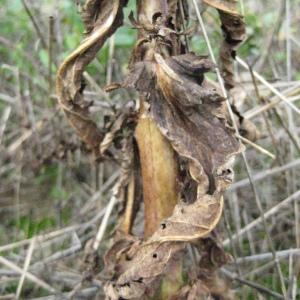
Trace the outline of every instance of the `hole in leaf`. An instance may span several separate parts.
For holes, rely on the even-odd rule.
[[[232,170],[231,169],[227,169],[222,171],[222,175],[228,175],[232,173]]]
[[[236,57],[236,51],[232,51],[231,54],[231,56],[234,60]]]
[[[157,253],[154,253],[152,256],[153,258],[157,258]]]
[[[131,261],[132,259],[127,253],[125,257],[126,261]]]
[[[162,17],[162,13],[161,12],[157,12],[153,14],[155,15],[152,16],[152,23],[155,24],[156,23],[158,19]]]
[[[237,19],[236,18],[233,22],[234,25],[236,26],[240,26],[240,21]]]

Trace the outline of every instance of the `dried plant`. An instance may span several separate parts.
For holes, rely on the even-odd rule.
[[[106,271],[110,278],[105,285],[106,299],[142,299],[156,296],[173,299],[232,299],[233,295],[217,273],[218,269],[229,259],[219,245],[214,231],[222,215],[224,193],[233,180],[233,165],[235,157],[243,148],[237,138],[224,96],[218,85],[205,77],[206,73],[215,71],[216,66],[209,58],[189,52],[186,43],[181,37],[191,33],[183,28],[188,17],[187,1],[178,0],[137,0],[137,19],[130,15],[131,24],[138,30],[138,40],[133,50],[129,73],[123,83],[108,86],[107,90],[122,88],[135,89],[139,94],[138,109],[126,108],[119,112],[109,130],[99,129],[88,115],[89,104],[83,98],[84,86],[83,72],[108,38],[123,24],[123,9],[128,2],[124,0],[87,0],[83,7],[82,16],[87,35],[80,45],[62,64],[57,74],[57,93],[60,104],[66,116],[80,137],[94,153],[96,159],[105,159],[117,136],[122,135],[125,153],[122,159],[130,163],[125,164],[115,196],[123,199],[126,207],[114,244],[105,257]],[[220,69],[228,92],[234,87],[233,68],[232,62],[237,48],[246,36],[243,17],[238,13],[235,0],[204,0],[206,4],[218,10],[224,35],[220,48]],[[176,264],[189,243],[198,248],[202,255],[195,275],[191,276],[185,286],[173,284],[173,291],[165,296],[157,296],[159,285],[170,270],[180,273],[181,269]],[[145,238],[141,240],[131,236],[134,213],[142,189],[145,208]]]

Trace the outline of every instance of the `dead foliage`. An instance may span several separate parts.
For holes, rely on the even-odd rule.
[[[79,47],[73,52],[69,56],[60,67],[57,75],[56,88],[58,97],[60,104],[66,115],[70,123],[81,138],[94,153],[96,157],[100,157],[100,144],[104,137],[104,133],[99,129],[93,120],[89,117],[88,110],[89,104],[83,98],[83,93],[85,85],[83,74],[85,68],[92,60],[108,38],[115,32],[118,27],[122,25],[123,19],[122,9],[126,5],[127,1],[123,0],[113,1],[95,1],[90,0],[84,5],[82,15],[86,30],[86,37]]]
[[[154,295],[160,281],[173,260],[183,251],[188,243],[198,244],[202,239],[201,258],[198,272],[174,299],[232,299],[230,292],[217,274],[217,269],[227,261],[227,257],[216,241],[207,238],[216,227],[221,217],[223,208],[223,194],[233,180],[233,172],[232,168],[235,157],[242,149],[227,118],[226,103],[217,85],[204,77],[207,72],[214,72],[216,67],[207,57],[188,52],[180,37],[184,33],[180,31],[186,15],[186,9],[180,14],[180,1],[138,1],[138,21],[131,14],[130,18],[133,25],[139,32],[139,38],[133,51],[129,73],[121,87],[138,90],[140,97],[140,106],[136,122],[149,118],[158,128],[175,152],[179,163],[180,175],[178,179],[181,198],[170,217],[163,220],[152,236],[145,240],[124,236],[119,237],[106,256],[106,269],[111,278],[105,285],[106,299],[144,299]],[[123,15],[122,11],[127,1],[88,0],[83,8],[83,19],[86,29],[86,37],[81,44],[65,61],[60,68],[57,77],[57,92],[60,104],[71,124],[82,139],[94,153],[97,158],[102,157],[111,145],[117,132],[127,125],[132,114],[124,110],[117,115],[110,129],[105,132],[97,128],[96,124],[88,116],[88,104],[83,100],[83,71],[101,48],[106,40],[122,25]],[[242,16],[236,11],[236,1],[220,1],[205,0],[206,4],[218,9],[224,35],[220,53],[221,69],[227,90],[234,86],[232,62],[235,56],[236,49],[245,37],[245,25]],[[118,83],[106,89],[109,90],[120,87]],[[133,135],[125,137],[130,139]]]

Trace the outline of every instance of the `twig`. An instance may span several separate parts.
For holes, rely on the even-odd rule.
[[[21,0],[22,3],[24,7],[26,12],[30,19],[35,29],[37,34],[41,41],[43,48],[47,49],[47,44],[41,31],[40,30],[39,26],[36,21],[29,7],[26,2],[26,0]]]
[[[281,104],[281,102],[279,98],[278,100],[278,96],[274,95],[271,99],[267,101],[267,103],[263,105],[250,110],[244,113],[244,117],[248,119],[251,119],[262,113],[267,111],[273,108],[276,108],[277,105]],[[296,98],[291,96],[296,95],[298,100],[297,94],[300,92],[299,83],[294,86],[290,87],[287,89],[281,92],[290,101],[294,101]]]
[[[90,220],[82,224],[73,225],[56,231],[41,235],[34,237],[36,238],[36,242],[39,243],[49,239],[57,237],[61,235],[65,235],[80,229],[86,230],[87,228],[92,226],[105,214],[106,208],[102,210],[95,216]],[[33,238],[29,238],[31,239],[27,239],[20,241],[16,242],[6,245],[0,247],[0,252],[8,251],[13,249],[19,247],[25,246],[31,242]]]
[[[111,214],[115,204],[117,201],[117,199],[115,193],[113,193],[113,194],[108,205],[104,216],[100,226],[97,233],[93,246],[93,250],[96,251],[97,251],[102,240],[107,226],[108,224],[109,218]]]
[[[277,158],[276,157],[276,156],[267,150],[255,143],[249,140],[238,134],[236,134],[236,137],[239,139],[243,142],[248,144],[260,152],[268,156],[273,159]]]
[[[121,227],[125,234],[129,234],[131,233],[132,225],[134,218],[134,214],[135,194],[135,178],[133,172],[132,172],[128,186],[127,197],[127,199],[125,211],[123,215],[123,218]]]
[[[234,240],[238,237],[242,237],[245,233],[253,228],[257,227],[259,225],[265,220],[265,221],[279,211],[280,211],[284,208],[290,205],[291,202],[295,201],[299,201],[300,194],[300,190],[299,190],[272,208],[266,212],[261,216],[245,226],[245,227],[231,237],[232,240]],[[231,242],[229,241],[231,240],[227,239],[223,241],[223,245],[226,246]]]
[[[108,85],[112,83],[112,78],[114,62],[114,58],[115,42],[115,37],[114,35],[110,37],[109,44],[109,54],[107,67],[106,78],[106,84]]]
[[[236,258],[236,262],[240,264],[244,263],[255,262],[271,259],[272,259],[272,253],[270,252],[266,253],[263,253],[255,255],[243,257],[240,257]],[[288,257],[291,255],[300,256],[300,249],[298,248],[296,249],[290,249],[276,252],[277,254],[278,259]]]
[[[55,293],[56,291],[56,290],[46,283],[32,274],[24,271],[16,265],[2,256],[0,256],[0,263],[1,263],[7,267],[17,272],[21,275],[23,275],[24,274],[27,279],[28,279],[39,286],[52,293]]]
[[[253,75],[263,84],[271,90],[274,94],[278,96],[280,100],[281,100],[298,114],[300,114],[300,110],[280,92],[273,86],[268,82],[259,74],[257,72],[253,71]],[[245,62],[240,58],[237,55],[236,60],[242,67],[249,71],[249,67],[246,62]]]
[[[35,263],[32,267],[32,269],[34,269],[38,267],[39,265],[43,265],[48,264],[63,258],[70,257],[70,256],[75,254],[80,250],[82,249],[82,246],[79,244],[67,249],[63,250],[55,253],[45,258],[41,261]]]
[[[276,117],[280,124],[283,128],[284,130],[287,134],[294,145],[294,146],[297,150],[300,155],[300,145],[298,136],[296,131],[294,128],[294,133],[291,132],[291,131],[285,123],[283,119],[279,113],[277,109],[278,108],[274,108],[274,112]],[[295,132],[296,134],[296,135],[294,134]]]
[[[15,294],[6,294],[8,295],[4,295],[0,296],[0,300],[14,300],[15,298]]]
[[[104,92],[104,91],[97,83],[93,78],[93,77],[89,75],[89,73],[85,71],[83,74],[84,77],[95,91],[100,95],[105,98],[106,102],[107,100],[109,104],[110,103],[109,101],[110,99],[107,93]]]
[[[273,133],[271,124],[266,113],[262,113],[263,118],[268,132],[271,138],[271,140],[277,154],[277,159],[281,165],[283,164],[282,161],[278,145],[278,143]],[[254,74],[253,73],[252,67],[249,65],[248,64],[253,83],[256,97],[259,103],[264,103],[264,99],[261,97]]]
[[[232,273],[227,270],[223,268],[222,267],[221,271],[224,275],[231,279],[231,280],[240,282],[240,283],[248,286],[255,289],[260,292],[276,298],[277,299],[287,300],[288,299],[278,293],[275,292],[269,289],[258,284],[241,278],[236,274]]]
[[[186,27],[185,20],[184,9],[182,0],[179,0],[179,5],[180,13],[182,21],[182,24],[184,32],[186,32]],[[185,33],[184,37],[185,41],[185,47],[188,52],[189,52],[189,44],[187,35]]]
[[[35,238],[37,243],[43,242],[44,241],[48,239],[54,238],[60,235],[67,234],[74,231],[80,227],[80,225],[74,225],[64,228],[60,229],[56,231],[33,237]],[[0,247],[0,252],[10,251],[10,250],[30,244],[33,238],[29,238],[21,241],[16,242],[6,245]]]
[[[292,254],[290,255],[289,256],[289,282],[288,295],[294,300],[295,298],[293,295],[294,285],[297,284],[297,277],[295,276],[294,267],[294,255]]]
[[[1,93],[0,94],[0,100],[1,100],[7,103],[8,104],[15,104],[16,100],[15,102],[15,98],[5,94]]]
[[[291,70],[291,50],[292,52],[290,36],[291,29],[290,31],[291,23],[291,17],[290,0],[285,0],[286,19],[285,29],[286,33],[286,65],[287,77],[287,81],[291,81],[292,77]]]
[[[248,230],[246,234],[247,234],[247,238],[249,242],[249,246],[251,255],[255,255],[256,252],[254,239],[252,231],[250,231]],[[242,217],[245,225],[249,223],[249,217],[247,208],[244,208],[242,212]],[[243,241],[243,239],[239,239],[239,242],[242,243]],[[238,232],[242,229],[238,229],[237,232]],[[233,240],[232,237],[231,240]]]
[[[291,26],[291,4],[290,0],[285,0],[286,7],[286,62],[287,80],[291,82],[292,76],[292,67],[291,69],[292,61],[292,47],[290,38]],[[300,239],[299,234],[300,236],[299,215],[299,209],[297,201],[294,204],[295,226],[295,238],[297,247],[300,247]],[[288,123],[289,131],[295,132],[296,127],[295,125],[293,113],[291,109],[287,108]],[[290,174],[291,182],[291,188],[293,192],[296,190],[296,183],[294,170],[291,170]],[[290,146],[290,154],[292,161],[295,157],[295,144],[291,143]],[[296,139],[296,146],[298,146],[298,139]]]
[[[300,159],[297,159],[285,165],[271,169],[266,170],[254,175],[253,178],[253,182],[261,181],[262,180],[268,177],[275,175],[279,173],[284,172],[293,168],[296,168],[300,166]],[[239,181],[233,184],[229,187],[228,191],[232,191],[238,189],[236,188],[241,188],[246,186],[250,184],[249,178],[245,178],[245,179]]]
[[[285,82],[287,81],[275,81],[275,82],[271,84],[276,88],[283,88],[287,87],[289,88],[292,86],[299,85],[299,82],[297,81]],[[251,81],[246,80],[242,82],[244,88],[250,91],[254,90],[252,79]],[[269,90],[267,87],[262,84],[257,84],[260,91],[261,90]]]
[[[256,66],[259,71],[263,67],[265,62],[269,55],[274,37],[278,32],[280,30],[283,18],[284,10],[284,0],[281,0],[279,7],[277,19],[272,24],[271,30],[266,31],[267,35],[263,38],[264,41],[263,46],[260,52],[259,59]]]
[[[227,214],[226,208],[223,214],[224,216],[224,218],[226,230],[230,240],[230,244],[233,255],[233,263],[236,269],[240,277],[242,274],[240,267],[237,262],[237,251],[236,244],[232,241],[231,237],[232,233],[228,219]]]
[[[49,92],[49,96],[51,95],[53,87],[52,69],[53,61],[53,51],[54,33],[54,18],[55,17],[51,16],[49,18],[49,25],[48,44],[48,76]]]
[[[245,15],[245,9],[244,0],[240,0],[241,14],[244,15]]]
[[[80,212],[80,215],[82,215],[86,213],[89,209],[101,196],[104,193],[108,190],[113,182],[119,177],[120,173],[121,172],[117,171],[116,172],[112,174],[100,188],[96,193],[94,193],[92,197],[88,200],[86,205],[84,205]]]
[[[269,269],[274,268],[274,266],[275,262],[272,260],[264,264],[263,265],[256,268],[255,269],[251,268],[250,271],[243,274],[243,278],[247,279],[245,278],[249,277],[252,278],[256,276],[258,276],[262,274],[266,274],[267,273]]]
[[[35,244],[35,238],[33,238],[30,244],[26,258],[24,263],[23,272],[20,279],[19,284],[17,288],[16,297],[16,299],[19,299],[21,294],[22,288],[25,280],[25,276],[28,270],[32,256]]]
[[[33,128],[25,131],[24,132],[18,139],[11,144],[9,145],[7,150],[9,154],[13,154],[22,144],[34,134],[35,130]],[[42,129],[56,114],[58,111],[57,109],[56,112],[49,117],[45,120],[41,120],[37,122],[35,128],[37,131]]]
[[[3,113],[0,126],[0,147],[1,145],[3,136],[6,128],[7,122],[10,116],[11,112],[11,106],[7,106],[9,107],[6,107]]]
[[[291,41],[293,41],[296,46],[300,47],[300,42],[296,39],[294,35],[290,33],[290,37]]]
[[[233,191],[230,196],[229,199],[230,213],[231,211],[232,218],[234,222],[236,231],[239,231],[241,228],[242,227],[241,222],[241,210],[239,206],[238,196],[236,191]],[[239,241],[239,249],[242,249],[242,244],[240,240]]]

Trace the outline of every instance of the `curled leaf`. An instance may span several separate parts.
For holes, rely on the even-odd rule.
[[[244,20],[243,16],[238,12],[237,8],[238,0],[203,0],[204,3],[218,10],[221,22],[221,28],[223,32],[224,38],[220,48],[220,67],[223,79],[225,83],[225,87],[229,90],[234,87],[234,78],[233,61],[235,58],[236,50],[244,39],[246,32]]]
[[[225,82],[225,87],[228,89],[232,89],[234,86],[234,78],[233,61],[235,58],[236,50],[241,43],[245,37],[245,24],[242,16],[226,12],[219,10],[219,13],[221,21],[221,27],[223,32],[224,38],[223,42],[222,42],[220,50],[220,54],[221,72]]]
[[[81,138],[97,157],[99,156],[99,146],[103,138],[103,133],[89,116],[88,110],[89,104],[83,98],[83,92],[85,85],[83,78],[83,73],[86,66],[91,62],[106,40],[115,32],[118,27],[122,25],[123,19],[122,9],[128,1],[124,0],[109,1],[105,0],[88,0],[84,6],[82,15],[85,25],[87,35],[78,48],[71,53],[62,64],[58,71],[56,85],[57,94],[59,103],[65,113],[67,118],[78,134]]]
[[[214,229],[220,218],[223,208],[223,194],[228,185],[232,182],[233,174],[231,167],[234,156],[241,150],[240,145],[234,136],[232,130],[226,123],[226,112],[224,100],[216,87],[204,78],[204,73],[211,70],[214,66],[206,57],[200,57],[190,53],[165,59],[157,52],[151,61],[137,63],[126,80],[125,86],[134,87],[148,99],[149,109],[145,114],[149,117],[153,118],[164,136],[169,140],[172,146],[179,156],[187,160],[190,175],[198,187],[192,203],[181,202],[177,204],[171,216],[162,222],[154,234],[146,242],[133,246],[128,252],[133,259],[122,261],[121,257],[117,264],[125,266],[126,272],[120,272],[116,281],[107,284],[107,288],[110,298],[115,299],[113,294],[126,299],[141,299],[146,295],[150,296],[154,286],[167,269],[175,255],[185,247],[185,242],[194,241],[206,236]]]
[[[242,149],[226,119],[227,115],[225,101],[217,85],[205,78],[205,73],[214,71],[215,66],[208,58],[184,52],[180,38],[179,27],[172,23],[172,18],[177,24],[179,1],[138,1],[139,18],[136,22],[131,14],[130,20],[140,31],[140,38],[134,50],[130,73],[124,83],[124,87],[137,89],[141,96],[141,104],[140,119],[150,119],[157,127],[180,163],[180,177],[178,181],[181,191],[181,199],[175,207],[171,216],[163,220],[152,236],[145,241],[122,237],[111,249],[104,260],[112,279],[104,285],[107,299],[143,299],[153,296],[162,277],[185,248],[187,242],[194,242],[207,237],[218,224],[223,210],[223,194],[233,179],[232,165],[235,157]],[[84,83],[82,75],[84,69],[91,61],[107,39],[122,24],[123,16],[122,10],[127,0],[87,0],[83,10],[83,15],[87,36],[78,48],[67,58],[58,71],[57,82],[57,92],[60,104],[70,122],[79,135],[97,156],[101,156],[113,142],[115,136],[127,119],[124,114],[119,115],[107,134],[99,130],[88,114],[89,103],[85,102],[83,98]],[[235,9],[236,0],[228,1],[207,0],[206,3],[218,9],[221,18],[224,40],[221,50],[221,67],[228,90],[233,86],[232,60],[236,48],[243,39],[245,27],[242,18]],[[224,263],[222,251],[213,244],[205,243],[209,250],[203,250],[205,260],[200,261],[202,272],[192,284],[190,298],[210,295],[205,289],[206,285],[210,293],[214,288],[214,269]],[[113,192],[114,197],[122,197],[130,180],[133,157],[125,154],[122,163],[122,175]],[[132,152],[132,140],[128,139],[128,143],[123,145],[126,153]],[[112,86],[108,89],[113,89],[119,86]]]
[[[239,131],[242,136],[251,141],[254,142],[261,138],[261,134],[253,122],[244,118],[240,124]]]
[[[238,2],[238,0],[203,0],[204,3],[219,10],[227,13],[233,15],[239,15],[238,10],[237,12],[236,6]]]

